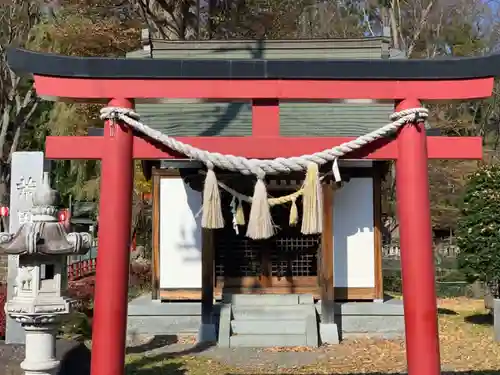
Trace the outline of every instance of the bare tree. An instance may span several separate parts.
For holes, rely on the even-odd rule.
[[[154,36],[164,39],[170,40],[174,40],[178,39],[183,40],[191,39],[196,35],[195,31],[197,27],[198,17],[197,10],[198,0],[132,0],[135,6],[152,31]]]
[[[486,17],[491,14],[492,8],[483,1],[479,0],[378,0],[389,9],[389,20],[394,40],[394,46],[405,51],[409,58],[416,57],[433,58],[440,55],[462,55],[471,53],[471,47],[469,42],[464,52],[459,50],[464,41],[473,42],[480,40],[484,42],[487,34],[491,34],[493,24],[491,20],[483,22]],[[481,49],[476,48],[476,53]]]
[[[15,74],[9,67],[6,60],[6,46],[23,46],[28,39],[31,29],[40,21],[40,2],[30,0],[14,0],[0,7],[0,137],[0,200],[4,203],[7,198],[10,175],[9,165],[12,153],[17,150],[22,132],[35,114],[39,102],[31,82],[26,79]]]
[[[365,12],[365,2],[343,1],[318,1],[314,0],[302,5],[301,13],[298,22],[299,22],[298,33],[301,38],[351,38],[362,37],[367,32],[375,36],[376,32],[372,30],[368,15]]]

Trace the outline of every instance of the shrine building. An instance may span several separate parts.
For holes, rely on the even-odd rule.
[[[271,208],[274,224],[279,228],[273,237],[265,241],[248,239],[245,235],[245,225],[235,231],[232,224],[231,209],[232,195],[222,189],[222,195],[225,224],[223,229],[213,231],[211,242],[203,241],[200,212],[202,204],[203,176],[196,172],[202,166],[196,162],[182,161],[183,168],[178,168],[179,160],[144,162],[145,174],[152,177],[154,194],[153,248],[156,285],[152,295],[163,301],[195,301],[201,299],[201,275],[203,246],[213,246],[215,254],[214,292],[217,300],[225,293],[268,294],[312,294],[316,300],[320,299],[318,279],[322,246],[321,234],[302,235],[300,221],[292,227],[289,223],[291,202]],[[254,101],[250,99],[237,101],[213,101],[202,99],[170,99],[162,102],[137,104],[136,109],[143,121],[153,128],[174,137],[239,137],[260,136],[303,137],[357,137],[375,130],[388,122],[389,116],[394,110],[394,101],[356,100],[333,101],[281,100]],[[324,228],[325,246],[333,240],[332,254],[322,254],[327,259],[333,259],[326,272],[333,275],[336,301],[371,301],[383,299],[381,243],[381,177],[388,163],[378,160],[341,160],[340,165],[341,181],[335,182],[331,173],[326,179],[332,191],[324,210],[334,224],[329,228]],[[143,50],[130,53],[128,58],[225,59],[292,59],[305,58],[350,59],[354,58],[379,59],[391,57],[388,40],[380,38],[358,40],[272,41],[152,41],[148,38]],[[268,176],[269,196],[283,196],[299,189],[303,182],[304,174],[295,174]],[[236,172],[226,172],[219,179],[230,187],[248,196],[253,194],[253,178]],[[279,123],[278,129],[271,129],[273,120]],[[244,203],[243,208],[248,218],[249,205]],[[260,129],[252,129],[253,119]]]
[[[500,65],[500,55],[471,58],[406,60],[401,52],[390,48],[388,39],[265,41],[157,41],[144,33],[144,48],[123,58],[74,57],[40,53],[14,48],[8,50],[7,59],[13,72],[33,75],[37,95],[44,99],[106,104],[101,113],[104,129],[94,136],[49,136],[46,140],[47,159],[101,159],[98,248],[92,343],[92,375],[124,373],[126,333],[172,334],[197,333],[199,343],[214,343],[223,347],[312,346],[337,342],[348,336],[370,335],[388,338],[405,335],[409,375],[438,375],[440,370],[434,261],[430,215],[428,159],[482,159],[482,138],[433,136],[426,129],[434,125],[424,104],[434,101],[478,99],[491,96]],[[134,160],[141,160],[145,175],[152,180],[153,192],[152,294],[127,302]],[[404,300],[394,300],[383,293],[381,186],[392,160],[394,164]]]

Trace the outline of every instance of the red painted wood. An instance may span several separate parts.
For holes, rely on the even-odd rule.
[[[396,165],[397,211],[398,211],[401,254],[402,278],[406,339],[407,366],[409,375],[440,375],[439,337],[437,319],[434,258],[432,246],[432,237],[428,175],[428,160],[424,125],[420,123],[404,126],[397,137],[398,149],[398,158]],[[416,100],[406,100],[397,105],[397,111],[416,107],[420,107],[420,103]]]
[[[241,98],[246,99],[272,98],[279,99],[375,99],[398,100],[411,97],[427,100],[460,99],[482,98],[491,96],[494,78],[485,78],[470,80],[426,81],[355,81],[285,80],[136,80],[49,77],[34,75],[37,94],[42,97],[91,100],[111,98],[121,95],[125,97],[135,98],[139,103],[141,98],[190,98],[213,99]]]
[[[329,148],[354,139],[354,137],[273,137],[259,138],[257,142],[253,137],[176,137],[178,140],[209,151],[242,156],[249,158],[265,158],[288,157],[312,153]],[[98,159],[108,151],[103,152],[104,142],[102,137],[60,136],[48,136],[46,140],[46,158],[51,159]],[[429,159],[481,159],[483,151],[481,137],[427,137]],[[398,158],[398,150],[397,143],[387,139],[383,139],[347,156],[347,158],[364,158],[378,160],[389,160]],[[184,156],[170,151],[164,147],[156,146],[139,137],[134,137],[133,148],[133,159],[157,159],[184,158]]]
[[[133,136],[130,128],[121,124],[115,124],[111,121],[106,121],[104,132],[104,147],[101,165],[101,183],[99,213],[98,256],[95,290],[92,344],[91,375],[111,374],[116,375],[124,375],[125,346],[127,315],[128,280],[129,270],[131,218],[131,206],[133,179]],[[108,105],[129,108],[133,107],[132,101],[122,99],[114,99]]]
[[[255,137],[279,137],[280,133],[280,115],[279,100],[275,99],[257,99],[252,101],[252,135]]]
[[[59,136],[48,136],[46,139],[46,151],[50,153],[59,153],[70,152],[71,156],[69,159],[79,159],[98,160],[102,158],[103,154],[103,150],[105,150],[105,141],[104,137],[74,136],[67,136],[63,137]],[[58,150],[61,146],[63,149]],[[47,158],[51,158],[46,155]],[[56,157],[55,159],[60,159]]]

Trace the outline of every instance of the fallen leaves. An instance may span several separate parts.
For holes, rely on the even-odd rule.
[[[284,348],[270,348],[262,350],[252,356],[260,356],[261,362],[233,367],[223,360],[216,360],[203,353],[189,356],[160,358],[156,361],[148,361],[147,365],[143,363],[143,358],[136,356],[128,361],[127,375],[167,375],[248,374],[252,373],[309,374],[369,374],[373,375],[394,374],[402,374],[406,372],[406,358],[404,340],[386,340],[363,338],[344,340],[340,345],[323,346],[315,349],[306,347]],[[493,342],[493,330],[489,320],[485,319],[486,313],[483,301],[460,298],[439,301],[440,312],[439,323],[442,367],[445,374],[458,374],[491,375],[500,372],[500,344]],[[298,366],[292,363],[283,363],[284,356],[288,351],[299,355],[317,355],[310,365]]]
[[[299,346],[295,347],[278,347],[266,348],[262,351],[271,353],[282,352],[313,352],[317,350],[317,348],[308,347],[304,346]]]

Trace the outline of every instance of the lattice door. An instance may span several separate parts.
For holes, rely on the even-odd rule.
[[[214,237],[216,254],[216,276],[220,278],[231,278],[256,277],[265,274],[273,278],[291,277],[296,278],[317,276],[317,255],[321,244],[320,235],[303,236],[300,232],[300,222],[294,227],[289,227],[289,217],[290,205],[272,207],[273,222],[278,226],[277,233],[273,238],[266,240],[253,240],[245,237],[246,227],[239,227],[240,234],[236,233],[232,225],[232,216],[230,206],[230,196],[223,194],[222,203],[226,225],[224,229],[215,231]],[[287,194],[283,191],[275,191],[273,195],[277,196]],[[249,207],[245,205],[245,214],[248,219]],[[301,202],[297,201],[300,218],[301,213],[300,206]]]

